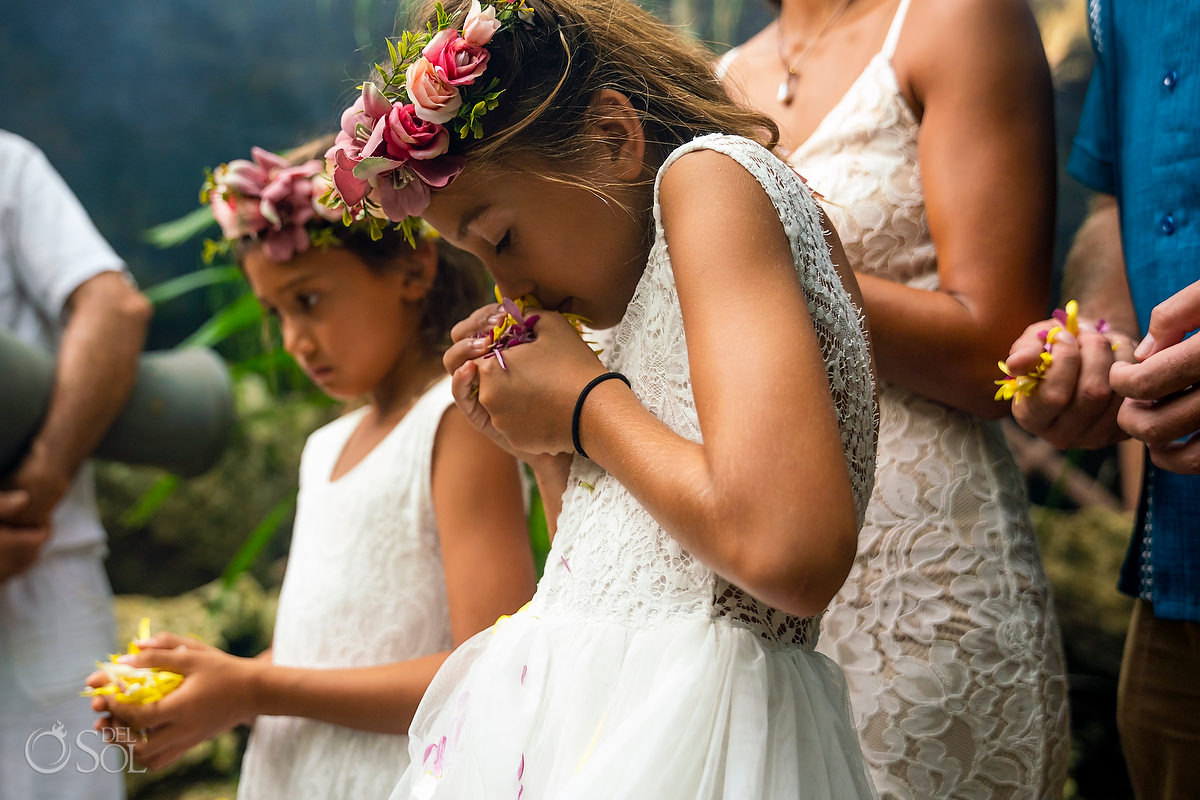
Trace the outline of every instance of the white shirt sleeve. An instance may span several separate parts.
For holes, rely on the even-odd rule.
[[[45,319],[61,321],[67,299],[84,282],[101,273],[111,271],[125,272],[125,265],[101,235],[67,184],[36,145],[7,133],[0,144],[11,151],[1,160],[10,174],[3,176],[4,187],[0,220],[16,280],[22,285],[27,300],[37,307]]]

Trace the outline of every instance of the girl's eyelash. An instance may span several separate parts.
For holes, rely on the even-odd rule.
[[[504,235],[494,248],[497,255],[501,254],[505,250],[511,245],[511,229],[506,231]]]

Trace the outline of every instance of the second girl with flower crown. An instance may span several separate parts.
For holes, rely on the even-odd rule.
[[[296,164],[256,148],[253,161],[237,160],[217,169],[209,193],[212,209],[260,302],[279,323],[285,347],[324,392],[338,399],[366,398],[365,404],[312,434],[303,451],[296,519],[271,650],[254,659],[237,658],[188,638],[162,633],[138,643],[143,652],[124,658],[134,667],[158,667],[184,674],[182,687],[151,706],[124,705],[97,697],[94,707],[141,731],[132,755],[145,767],[165,767],[191,746],[243,722],[254,724],[237,794],[243,800],[384,797],[407,765],[407,727],[429,681],[451,648],[527,601],[533,589],[533,567],[526,531],[516,462],[472,428],[454,405],[440,361],[449,325],[480,299],[483,285],[476,261],[409,227],[408,235],[361,219],[348,227],[318,200],[329,188],[317,159]]]

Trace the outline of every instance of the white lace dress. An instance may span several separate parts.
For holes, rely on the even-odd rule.
[[[832,661],[814,652],[818,618],[795,618],[768,607],[726,582],[682,548],[616,480],[591,461],[576,456],[544,577],[530,606],[462,645],[435,678],[410,728],[412,763],[392,798],[555,800],[599,799],[700,800],[755,798],[860,798],[873,796],[849,715],[843,679]],[[738,137],[705,136],[675,151],[658,175],[680,154],[705,147],[730,155],[758,179],[775,205],[787,232],[827,364],[856,500],[865,509],[873,472],[875,411],[872,378],[858,314],[838,282],[822,241],[815,203],[792,170],[757,145]],[[696,442],[701,438],[692,392],[682,318],[656,200],[656,238],[644,273],[604,359],[610,368],[625,373],[642,403],[677,433]]]
[[[881,797],[908,800],[936,798],[1061,798],[1069,756],[1067,689],[1058,623],[1030,521],[1024,483],[996,424],[950,408],[899,387],[882,384],[877,476],[853,571],[822,622],[821,646],[845,671],[864,752]],[[901,92],[891,62],[909,0],[903,0],[883,48],[809,138],[789,159],[818,194],[855,270],[924,289],[938,287],[936,256],[927,223],[918,160],[919,123]]]
[[[273,639],[273,659],[276,664],[308,668],[362,667],[402,661],[452,648],[439,540],[431,496],[431,457],[436,430],[452,400],[448,377],[431,387],[376,447],[336,481],[329,481],[334,464],[367,408],[351,412],[310,435],[303,453],[296,519]],[[242,766],[238,800],[355,799],[386,797],[408,764],[408,737],[355,730],[306,718],[274,716],[257,719]]]

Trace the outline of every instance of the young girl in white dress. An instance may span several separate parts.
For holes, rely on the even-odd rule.
[[[314,201],[324,192],[318,159],[297,166],[258,149],[254,161],[236,161],[217,170],[210,200],[259,300],[280,325],[284,346],[325,393],[340,399],[366,398],[366,404],[312,433],[303,451],[296,518],[271,649],[255,659],[239,658],[169,633],[154,635],[129,662],[184,674],[183,686],[157,703],[143,707],[97,702],[97,707],[144,733],[133,754],[144,767],[169,765],[191,746],[244,722],[254,722],[238,790],[239,799],[385,797],[407,765],[407,727],[430,679],[453,647],[527,601],[533,592],[533,571],[517,463],[470,426],[454,405],[441,362],[449,325],[481,301],[482,272],[475,260],[426,238],[410,244],[393,229],[373,241],[367,221],[348,228],[314,214]]]
[[[840,671],[815,651],[819,616],[847,575],[872,479],[875,409],[869,349],[856,307],[824,245],[817,206],[795,173],[767,149],[776,136],[769,120],[731,105],[700,50],[627,0],[531,0],[483,3],[460,0],[432,13],[395,44],[397,58],[347,114],[357,125],[333,150],[335,184],[352,214],[378,206],[396,215],[421,212],[448,240],[482,258],[507,297],[532,296],[546,311],[518,338],[490,335],[504,313],[487,305],[456,327],[445,360],[457,402],[474,424],[533,467],[557,536],[532,604],[459,648],[438,672],[409,729],[411,763],[393,798],[534,799],[623,798],[871,798]],[[583,315],[597,328],[615,327],[613,345],[597,358],[562,313]]]

